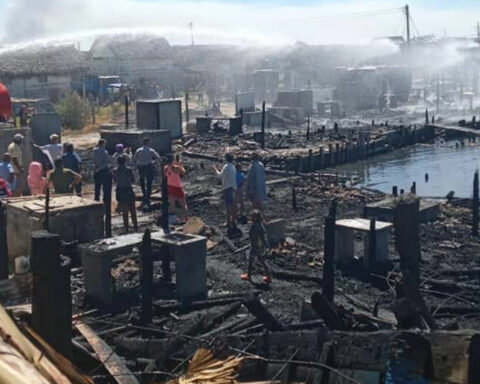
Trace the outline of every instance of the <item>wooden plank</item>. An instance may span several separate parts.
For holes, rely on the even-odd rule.
[[[80,321],[75,324],[75,326],[78,330],[88,342],[96,353],[97,357],[102,363],[118,384],[139,384],[139,382],[136,378],[126,366],[124,362],[120,358],[110,347],[107,343],[100,338],[88,325]]]

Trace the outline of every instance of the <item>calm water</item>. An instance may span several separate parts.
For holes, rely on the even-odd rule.
[[[456,197],[472,197],[473,176],[475,169],[480,166],[480,145],[467,145],[462,148],[456,149],[454,141],[441,145],[419,145],[415,147],[400,150],[364,161],[344,166],[336,169],[339,174],[358,176],[361,180],[359,186],[371,188],[390,193],[393,185],[397,185],[399,189],[409,190],[414,180],[417,184],[417,194],[423,196],[445,197],[448,192],[454,190]],[[429,173],[429,182],[425,181],[425,173]]]

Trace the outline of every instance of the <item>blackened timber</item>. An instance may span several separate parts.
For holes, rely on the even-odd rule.
[[[125,126],[127,130],[129,127],[129,99],[127,93],[125,93],[124,98],[125,119]]]
[[[325,219],[324,238],[324,262],[323,283],[322,292],[328,302],[333,303],[334,299],[335,266],[335,230],[336,212],[335,201],[333,201],[330,213]]]
[[[65,357],[69,357],[71,353],[71,319],[72,315],[70,281],[70,260],[66,259],[63,265],[60,255],[60,236],[41,230],[32,232],[32,266],[33,278],[32,301],[32,324],[34,329],[53,347]]]
[[[247,293],[244,298],[243,303],[250,313],[258,319],[268,330],[273,331],[284,331],[286,328],[279,320],[275,318],[271,312],[261,303],[259,299],[256,295],[252,293]]]
[[[265,106],[265,101],[263,101],[262,106],[262,111],[261,130],[261,148],[264,149],[265,147],[265,113],[266,115]]]
[[[420,282],[420,265],[421,255],[419,231],[420,231],[419,210],[419,199],[412,195],[405,195],[397,199],[395,203],[394,210],[395,247],[400,256],[400,264],[403,275],[408,271],[418,286]]]
[[[472,205],[473,209],[472,216],[472,235],[477,236],[478,236],[478,232],[479,212],[479,173],[478,169],[477,169],[474,174],[473,189],[473,200]]]
[[[153,311],[152,302],[153,280],[153,262],[150,231],[148,228],[144,234],[141,249],[141,319],[144,324],[151,323]]]
[[[370,222],[370,228],[368,236],[369,236],[368,259],[368,266],[366,271],[365,272],[367,273],[367,277],[369,277],[371,272],[373,271],[376,263],[377,258],[376,251],[377,247],[376,228],[376,223],[375,219],[371,219]]]

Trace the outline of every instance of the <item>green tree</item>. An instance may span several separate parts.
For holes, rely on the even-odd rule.
[[[72,92],[67,94],[63,100],[58,104],[56,108],[57,112],[61,118],[62,124],[65,128],[69,128],[73,130],[78,130],[83,128],[86,124],[88,120],[90,112],[88,103],[80,97],[77,93]]]

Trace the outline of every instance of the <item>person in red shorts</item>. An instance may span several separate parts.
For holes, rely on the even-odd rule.
[[[181,182],[181,178],[185,173],[185,168],[179,158],[174,162],[174,157],[170,154],[167,158],[167,164],[164,168],[164,174],[167,179],[168,195],[170,210],[174,215],[177,201],[182,209],[186,219],[187,213],[186,195]]]

